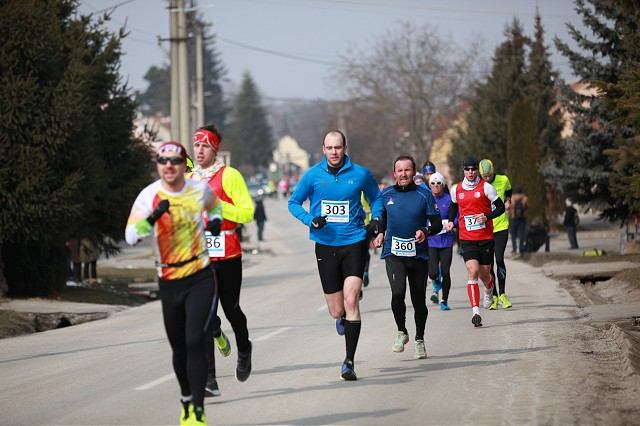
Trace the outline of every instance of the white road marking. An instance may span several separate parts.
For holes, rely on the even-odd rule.
[[[154,387],[172,379],[175,378],[175,374],[171,373],[153,381],[147,383],[136,388],[135,389],[135,390],[140,391],[142,391],[150,389]]]
[[[160,378],[135,388],[135,390],[139,391],[143,391],[148,390],[165,382],[175,378],[175,374],[171,373],[164,376]],[[292,327],[282,327],[272,332],[252,340],[255,342],[258,342],[266,340],[272,337],[285,332]]]
[[[263,341],[268,339],[274,336],[282,333],[290,329],[290,327],[283,327],[272,332],[257,338],[252,341],[256,342]]]

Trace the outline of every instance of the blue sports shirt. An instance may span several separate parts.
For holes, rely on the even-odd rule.
[[[406,188],[402,189],[396,185],[385,188],[374,207],[385,208],[387,224],[381,258],[393,256],[392,251],[393,239],[413,239],[417,230],[421,227],[427,227],[428,215],[438,215],[436,202],[431,192],[420,186],[412,185]],[[415,255],[410,258],[428,259],[427,240],[422,243],[415,245]]]
[[[328,163],[325,157],[317,164],[312,167],[302,176],[288,202],[288,209],[292,215],[310,228],[310,239],[324,245],[337,246],[342,246],[356,243],[364,240],[366,236],[364,221],[366,215],[360,200],[362,191],[372,207],[372,218],[380,218],[382,213],[381,206],[373,207],[380,194],[379,187],[368,169],[351,162],[349,156],[345,154],[345,163],[335,175],[329,170]],[[311,226],[311,221],[318,216],[327,216],[327,225],[320,229],[316,229]],[[309,211],[305,210],[302,205],[308,198],[310,202]]]

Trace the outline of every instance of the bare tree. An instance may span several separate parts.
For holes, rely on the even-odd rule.
[[[433,136],[440,119],[450,116],[463,95],[467,93],[472,80],[472,67],[478,63],[479,44],[473,41],[468,48],[462,49],[449,38],[443,38],[429,24],[418,27],[410,23],[402,23],[376,40],[371,48],[361,54],[352,49],[341,57],[341,64],[336,70],[335,77],[344,87],[352,102],[357,102],[360,107],[351,109],[361,111],[363,107],[375,111],[380,120],[391,126],[386,135],[373,135],[368,141],[369,145],[382,143],[399,145],[402,152],[412,154],[418,161],[427,160],[432,150]],[[350,127],[363,120],[350,120],[346,117],[347,131],[352,132]]]

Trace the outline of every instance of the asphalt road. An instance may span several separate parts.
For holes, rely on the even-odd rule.
[[[344,356],[344,339],[336,334],[333,320],[327,315],[312,248],[305,227],[287,214],[285,201],[269,200],[266,204],[268,219],[262,253],[246,257],[242,302],[254,344],[253,373],[246,383],[237,383],[234,377],[236,351],[228,358],[217,357],[218,381],[223,395],[205,400],[209,424],[232,425],[294,425],[555,424],[575,424],[585,413],[591,400],[580,397],[584,389],[584,378],[594,365],[583,356],[572,336],[582,315],[567,292],[537,269],[518,262],[508,261],[508,293],[514,305],[510,310],[482,311],[485,327],[473,328],[465,289],[466,277],[461,257],[455,256],[452,269],[454,282],[450,300],[451,311],[443,312],[430,302],[426,336],[428,359],[413,359],[413,313],[408,295],[407,325],[412,339],[403,354],[390,351],[396,332],[390,306],[390,294],[383,261],[372,259],[370,284],[361,303],[363,325],[356,357],[357,382],[344,382],[339,379],[339,368]],[[159,301],[119,312],[104,320],[0,341],[0,425],[143,425],[178,424],[179,390],[172,372],[170,350],[163,330]],[[223,328],[232,337],[228,323],[223,318]]]

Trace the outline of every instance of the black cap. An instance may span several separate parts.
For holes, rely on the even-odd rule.
[[[473,157],[467,157],[463,162],[463,167],[475,167],[477,168],[479,163],[477,159]]]

